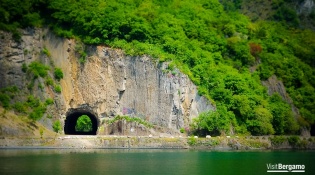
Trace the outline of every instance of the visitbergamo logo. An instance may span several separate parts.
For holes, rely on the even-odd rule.
[[[305,172],[305,165],[288,165],[280,163],[276,164],[272,164],[270,163],[268,164],[267,165],[267,172]]]

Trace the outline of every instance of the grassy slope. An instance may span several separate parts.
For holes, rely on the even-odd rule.
[[[43,133],[43,138],[52,137],[56,136],[55,135],[54,131],[49,130],[38,122],[33,122],[28,118],[25,116],[19,116],[14,113],[15,112],[5,110],[4,108],[0,106],[0,136],[3,137],[8,137],[33,138],[31,137],[39,138],[41,137],[40,132],[42,129]]]

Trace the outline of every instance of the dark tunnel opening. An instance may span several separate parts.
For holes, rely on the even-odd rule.
[[[66,118],[64,126],[64,133],[68,135],[95,135],[97,134],[98,124],[99,123],[97,118],[96,115],[92,114],[91,112],[80,109],[74,109],[66,115]],[[91,121],[92,125],[92,127],[91,131],[88,132],[76,131],[76,126],[78,119],[83,115],[85,115],[89,117]]]
[[[311,136],[315,136],[315,124],[313,124],[312,126],[311,124],[311,128],[310,132]]]

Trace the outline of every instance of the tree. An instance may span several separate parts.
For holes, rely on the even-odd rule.
[[[267,109],[262,107],[257,107],[259,108],[254,109],[254,113],[253,117],[248,120],[247,121],[247,126],[249,131],[254,135],[265,135],[274,134],[274,130],[271,123],[273,117],[271,113]]]
[[[262,48],[259,44],[253,43],[249,43],[250,49],[250,51],[251,55],[255,57],[256,59],[259,53],[260,54],[262,52]]]
[[[56,131],[56,134],[60,132],[61,130],[61,124],[59,120],[56,120],[53,124],[53,129],[55,133]]]
[[[88,117],[90,116],[84,115],[83,115],[79,117],[76,123],[75,130],[78,132],[88,132],[92,131],[92,123],[90,118]]]
[[[201,113],[198,117],[194,119],[192,126],[194,130],[198,131],[205,130],[208,132],[213,133],[217,133],[224,134],[230,132],[230,127],[233,126],[237,126],[234,114],[230,111],[226,111],[228,110],[223,106],[218,104],[216,111],[209,111]]]

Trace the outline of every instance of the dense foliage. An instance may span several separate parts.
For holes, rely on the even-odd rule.
[[[223,1],[225,8],[216,0],[141,0],[52,0],[47,3],[40,3],[46,11],[36,11],[39,1],[29,0],[33,7],[25,11],[19,11],[17,15],[15,11],[8,11],[4,8],[0,10],[1,13],[8,12],[10,19],[0,21],[2,25],[13,25],[14,21],[21,23],[25,26],[25,15],[30,14],[43,14],[45,19],[57,34],[66,37],[75,37],[87,44],[103,44],[122,49],[129,55],[150,55],[159,61],[169,61],[190,77],[198,87],[200,93],[216,104],[218,111],[203,113],[193,124],[194,129],[232,133],[249,133],[258,135],[269,134],[297,134],[300,127],[308,127],[315,122],[315,74],[314,70],[315,60],[315,33],[307,29],[291,28],[298,27],[296,15],[285,16],[288,10],[281,0],[273,1],[277,11],[270,19],[286,22],[291,25],[270,21],[263,21],[251,22],[248,17],[240,14],[237,10],[241,5],[241,0],[231,2]],[[300,116],[294,119],[291,108],[279,95],[268,96],[265,87],[261,85],[261,80],[265,80],[275,74],[284,84],[295,105],[300,109]],[[81,50],[83,56],[85,61],[86,54]],[[51,18],[44,13],[51,13]],[[9,2],[2,0],[7,6]],[[23,16],[21,19],[13,16]],[[230,11],[226,4],[230,5]]]
[[[116,116],[115,117],[111,119],[106,121],[106,123],[110,125],[118,121],[135,122],[133,123],[141,124],[146,127],[151,128],[153,127],[153,125],[142,119],[137,117],[123,116],[118,115]]]
[[[46,5],[46,0],[0,0],[0,29],[3,30],[10,31],[13,33],[13,37],[17,40],[19,40],[21,36],[17,29],[18,28],[22,27],[37,26],[37,27],[42,25],[43,23],[43,18],[41,17],[46,8],[47,4]]]
[[[79,117],[76,123],[75,130],[78,132],[88,132],[92,131],[92,123],[90,118],[86,115],[83,115]]]
[[[38,98],[34,97],[33,95],[29,95],[26,100],[27,101],[24,101],[19,98],[21,94],[20,93],[19,89],[15,86],[11,87],[3,88],[0,89],[0,105],[4,107],[6,109],[13,109],[17,112],[23,114],[27,114],[29,118],[33,121],[35,121],[41,119],[45,113],[48,106],[52,104],[53,104],[53,100],[49,98],[47,99],[43,102]],[[17,102],[16,98],[17,99],[19,100]]]
[[[62,129],[61,124],[59,120],[56,120],[53,124],[53,129],[55,133],[56,131],[56,134],[60,132]]]
[[[63,73],[61,69],[62,68],[55,68],[54,72],[54,76],[59,82],[63,77]]]
[[[50,98],[45,99],[45,101],[41,101],[41,98],[36,97],[33,91],[37,84],[37,89],[43,90],[44,86],[40,83],[43,81],[39,79],[45,79],[45,84],[48,86],[55,86],[55,92],[60,93],[61,89],[60,85],[56,85],[51,77],[49,72],[51,68],[49,66],[37,61],[33,61],[29,65],[25,64],[22,65],[22,70],[26,75],[30,81],[27,84],[27,88],[29,92],[25,92],[15,86],[3,88],[0,88],[0,105],[7,109],[12,109],[16,112],[20,114],[27,115],[34,122],[42,118],[46,112],[48,106],[53,104],[54,100]],[[55,77],[58,81],[63,78],[63,74],[60,68],[55,68]]]

